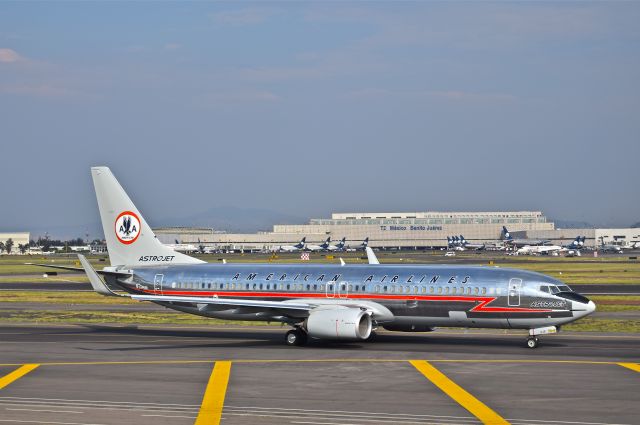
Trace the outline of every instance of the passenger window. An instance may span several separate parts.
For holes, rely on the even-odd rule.
[[[290,284],[287,284],[286,289],[289,290],[290,290]]]
[[[313,287],[314,291],[317,291],[317,284],[314,284]]]
[[[172,288],[176,288],[176,282],[172,282],[171,286]]]
[[[442,294],[442,287],[438,287],[437,292],[439,293],[437,294]]]
[[[422,286],[424,287],[421,287],[421,293],[424,294],[426,293],[426,287]]]
[[[449,294],[450,290],[449,286],[448,288],[447,286],[445,289],[445,294]]]
[[[457,289],[456,287],[452,287],[452,294],[457,294]]]
[[[416,286],[413,287],[413,292],[414,294],[418,294],[418,287]]]
[[[404,286],[404,293],[407,294],[410,292],[410,287],[406,286],[405,288]]]
[[[479,293],[479,289],[478,287],[474,287],[474,294],[478,295],[477,294]]]
[[[466,289],[466,294],[469,295],[471,294],[471,289],[472,288],[468,287]]]
[[[259,287],[260,290],[263,290],[263,284],[260,284]]]
[[[351,285],[348,285],[348,289],[350,293],[351,292],[353,291],[353,285],[349,284]]]
[[[486,294],[486,287],[482,287],[481,294],[484,295]]]
[[[246,290],[249,290],[250,289],[250,285],[248,284],[246,284]]]
[[[310,290],[310,286],[308,283],[306,286],[306,290],[309,291]]]
[[[320,291],[324,291],[324,284],[321,284],[320,287]]]
[[[429,291],[430,294],[433,294],[434,292],[434,287],[432,286],[430,286]]]
[[[356,285],[355,290],[356,291],[360,290],[359,289],[359,285]]]
[[[385,292],[386,293],[388,289],[388,287],[386,286],[383,287],[383,292]]]

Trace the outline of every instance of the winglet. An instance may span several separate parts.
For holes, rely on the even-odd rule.
[[[227,263],[226,259],[223,258],[222,260],[223,264],[227,264]]]
[[[83,255],[79,254],[78,255],[79,260],[85,271],[89,279],[91,285],[96,292],[102,295],[109,296],[119,296],[119,295],[110,290],[102,280],[94,269]]]
[[[342,258],[341,256],[340,259],[341,266],[344,266],[345,264],[345,262]]]
[[[368,263],[371,264],[380,264],[375,254],[371,248],[367,246],[365,249],[366,253],[367,253]]]

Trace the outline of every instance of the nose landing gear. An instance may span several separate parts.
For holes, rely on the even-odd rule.
[[[554,326],[547,326],[549,327],[535,328],[529,330],[529,336],[527,339],[527,347],[531,349],[536,348],[539,344],[539,340],[536,335],[550,334],[555,333],[559,330]]]

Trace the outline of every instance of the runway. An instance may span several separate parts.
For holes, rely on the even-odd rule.
[[[149,326],[59,325],[1,325],[0,338],[0,423],[65,424],[179,424],[208,423],[239,424],[288,424],[365,425],[405,423],[414,424],[465,424],[487,422],[536,425],[546,423],[581,425],[614,424],[637,424],[640,416],[640,335],[570,333],[546,336],[537,350],[524,349],[524,335],[499,331],[447,331],[424,334],[380,333],[373,342],[353,343],[312,342],[308,347],[289,348],[283,344],[284,329],[277,327],[220,326],[189,328]]]

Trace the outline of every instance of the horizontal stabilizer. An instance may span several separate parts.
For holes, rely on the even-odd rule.
[[[84,256],[78,253],[78,257],[89,279],[91,285],[96,292],[102,295],[109,296],[121,296],[114,292],[104,283],[95,270]]]

